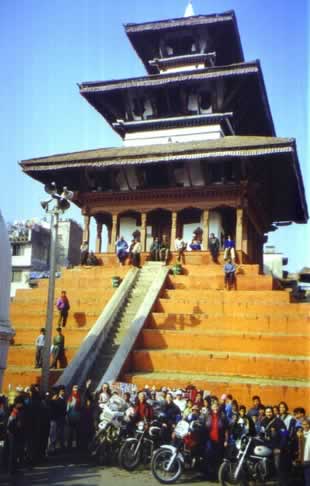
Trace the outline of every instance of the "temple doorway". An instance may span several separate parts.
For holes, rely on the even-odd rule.
[[[141,228],[141,214],[137,212],[133,211],[127,211],[119,215],[118,228],[117,236],[123,236],[126,242],[127,242],[129,246],[134,237],[133,234],[138,231],[140,234]]]
[[[201,239],[203,233],[202,226],[202,210],[197,208],[186,208],[182,210],[178,213],[177,234],[178,235],[182,236],[183,240],[188,244],[190,244],[192,240],[194,233],[199,234]]]

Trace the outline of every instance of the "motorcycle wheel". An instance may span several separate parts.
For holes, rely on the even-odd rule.
[[[122,445],[120,449],[118,457],[119,465],[128,471],[132,471],[139,465],[141,457],[141,447],[136,451],[138,441],[137,439],[129,442],[125,441]]]
[[[101,445],[104,440],[104,433],[100,430],[98,430],[93,438],[90,443],[88,447],[89,453],[92,455],[96,455],[97,452]]]
[[[164,484],[170,484],[174,483],[178,480],[181,475],[183,471],[183,466],[181,461],[177,456],[175,459],[169,471],[167,469],[167,465],[168,465],[172,455],[172,451],[164,449],[159,449],[154,455],[152,459],[151,466],[151,470],[154,477],[160,482]]]
[[[235,480],[234,477],[234,472],[237,466],[237,464],[236,463],[228,462],[223,462],[220,467],[218,473],[218,479],[221,485],[222,486],[247,486],[247,482],[243,479]]]

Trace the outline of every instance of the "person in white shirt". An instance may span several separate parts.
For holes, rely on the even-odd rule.
[[[45,329],[41,327],[40,334],[36,339],[35,343],[36,347],[35,362],[35,368],[42,368],[43,358],[43,351],[45,343]]]
[[[142,248],[140,241],[137,239],[135,239],[135,242],[133,246],[131,251],[132,257],[132,264],[137,267],[140,267],[140,256]]]
[[[174,399],[174,403],[178,406],[182,413],[182,415],[186,407],[186,401],[183,397],[183,394],[181,390],[177,390],[175,394],[176,398]]]
[[[177,259],[178,262],[181,262],[181,259],[184,263],[184,251],[186,250],[187,244],[180,236],[177,236],[174,243],[175,245],[175,250],[178,254]]]

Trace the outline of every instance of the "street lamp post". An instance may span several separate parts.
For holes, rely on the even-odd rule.
[[[50,250],[49,278],[48,291],[48,295],[45,330],[45,340],[43,352],[41,383],[41,389],[43,393],[47,393],[49,386],[50,360],[50,352],[52,336],[55,286],[56,260],[57,238],[58,226],[59,218],[59,214],[64,213],[70,206],[69,200],[73,198],[73,191],[68,191],[66,187],[63,188],[63,192],[59,196],[55,183],[52,183],[45,186],[45,191],[52,197],[50,200],[41,202],[41,205],[46,212],[51,215],[51,227]],[[55,203],[51,209],[50,208],[51,201]]]

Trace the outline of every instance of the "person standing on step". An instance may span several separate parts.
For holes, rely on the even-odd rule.
[[[81,265],[86,265],[87,261],[89,248],[87,240],[84,240],[80,247],[80,261]]]
[[[50,367],[50,368],[54,368],[57,369],[57,363],[58,361],[61,367],[64,355],[64,347],[65,339],[62,333],[62,328],[58,327],[56,330],[58,334],[54,337],[53,341],[52,350],[52,358],[53,356],[52,363]]]
[[[45,328],[41,328],[40,333],[40,334],[36,339],[35,346],[36,344],[35,364],[35,368],[42,368],[43,358],[43,351],[45,343]]]
[[[236,288],[236,276],[235,278],[236,271],[236,267],[235,265],[230,258],[229,258],[227,262],[225,263],[224,268],[224,288],[226,288],[229,290],[233,289],[231,288]]]
[[[67,322],[68,314],[70,308],[70,304],[66,294],[66,291],[63,290],[60,296],[57,301],[56,306],[59,312],[58,327],[65,327]]]
[[[179,236],[178,235],[174,242],[175,250],[177,253],[177,262],[179,262],[183,261],[184,264],[184,253],[187,247],[187,243]]]
[[[141,243],[138,239],[135,239],[135,242],[132,249],[132,264],[136,267],[140,268],[141,258],[141,252],[142,248]]]
[[[208,247],[212,257],[212,259],[214,263],[218,263],[218,259],[220,244],[219,239],[216,237],[215,237],[214,233],[211,233],[209,239],[208,243]]]

